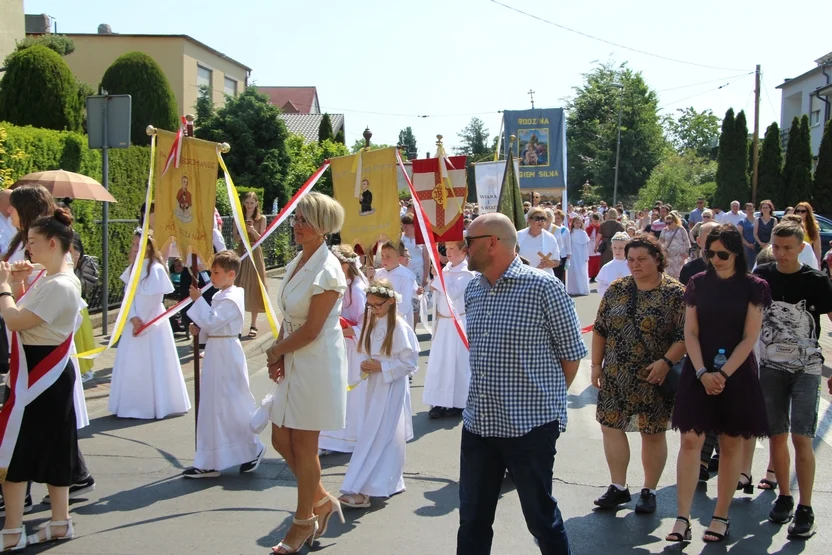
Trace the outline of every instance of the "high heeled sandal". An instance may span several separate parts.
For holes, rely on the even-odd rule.
[[[28,536],[28,544],[32,545],[54,541],[63,541],[72,539],[74,536],[74,531],[71,518],[64,521],[50,521],[41,529],[45,531],[45,537],[42,539],[39,538],[39,531],[34,534]],[[65,535],[60,536],[53,536],[51,531],[52,527],[60,527],[65,525],[66,529]]]
[[[670,542],[676,542],[691,541],[692,537],[691,527],[689,519],[685,517],[681,516],[677,516],[676,521],[682,521],[686,526],[684,533],[676,532],[672,532],[667,535],[665,539]]]
[[[28,539],[26,533],[25,526],[15,529],[6,529],[0,530],[0,540],[5,544],[4,537],[19,534],[19,539],[17,544],[12,546],[4,547],[0,544],[1,549],[0,552],[20,551],[26,548]]]
[[[737,484],[736,492],[741,490],[746,494],[753,494],[755,489],[753,483],[753,477],[750,475],[741,472],[741,476],[748,479],[748,483],[743,484],[742,480],[738,481],[738,486]]]
[[[766,472],[766,478],[760,480],[757,486],[757,489],[764,490],[773,490],[777,488],[778,481],[774,480],[769,480],[768,475],[776,475],[773,470],[769,469]]]
[[[729,534],[730,526],[730,519],[714,516],[713,515],[712,520],[724,523],[727,527],[723,533],[718,533],[713,531],[709,529],[706,530],[703,536],[703,541],[707,543],[716,543],[721,542],[727,538]],[[716,539],[708,539],[707,536],[710,536]]]
[[[345,508],[356,509],[371,508],[371,502],[370,497],[360,493],[358,494],[346,494],[340,497],[339,501]]]
[[[328,493],[327,492],[326,496],[313,505],[314,508],[321,507],[325,505],[328,501],[332,503],[332,509],[323,515],[323,519],[321,521],[321,514],[317,515],[319,520],[318,529],[314,537],[317,538],[323,536],[326,532],[330,518],[333,514],[337,513],[342,524],[345,524],[345,519],[340,501],[335,497]]]
[[[299,526],[312,527],[310,534],[302,538],[295,547],[283,542],[287,539],[286,538],[278,543],[278,545],[272,548],[272,553],[278,555],[286,555],[298,553],[306,542],[311,547],[313,544],[318,528],[317,516],[313,515],[310,519],[293,519],[293,524]]]

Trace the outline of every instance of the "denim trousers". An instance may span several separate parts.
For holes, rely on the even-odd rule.
[[[511,438],[485,437],[473,433],[463,428],[462,435],[459,493],[460,497],[460,523],[457,540],[457,555],[488,555],[491,550],[495,512],[505,472],[509,471],[515,484],[528,530],[537,540],[542,555],[571,555],[570,548],[563,520],[556,499],[552,496],[553,466],[556,453],[556,442],[560,434],[558,421],[554,421],[534,428],[523,436]]]

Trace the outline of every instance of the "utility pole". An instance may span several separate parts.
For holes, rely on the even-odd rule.
[[[534,109],[534,98],[535,90],[534,92],[531,88],[527,93],[530,97],[531,101],[531,108]]]
[[[752,194],[751,201],[756,205],[756,200],[758,181],[759,145],[759,124],[760,102],[760,92],[761,74],[760,65],[757,64],[755,74],[755,101],[754,124],[752,154],[753,158],[752,163]]]

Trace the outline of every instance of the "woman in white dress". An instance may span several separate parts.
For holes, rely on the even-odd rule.
[[[112,374],[111,391],[109,398],[109,411],[121,418],[160,419],[169,415],[187,413],[191,407],[181,368],[172,330],[167,321],[161,320],[138,334],[143,325],[164,312],[163,297],[174,289],[151,234],[147,239],[146,256],[138,270],[140,276],[136,293],[128,313],[129,323],[120,339]],[[120,277],[128,285],[132,268],[136,263],[141,237],[141,229],[135,229],[130,256],[131,264]]]
[[[581,296],[590,295],[590,289],[588,271],[589,254],[591,249],[590,242],[590,238],[584,230],[584,223],[582,217],[576,217],[571,220],[570,233],[571,257],[569,271],[567,277],[567,293],[571,295]]]
[[[341,244],[331,248],[332,252],[340,262],[342,270],[347,278],[348,287],[344,295],[341,314],[341,324],[346,345],[346,355],[348,362],[348,383],[353,387],[347,392],[346,411],[346,423],[344,429],[321,431],[318,447],[324,451],[334,451],[352,454],[359,434],[364,415],[363,405],[367,387],[361,379],[360,362],[364,359],[356,355],[356,349],[361,322],[365,308],[367,281],[359,267],[359,257],[349,245]]]
[[[629,234],[620,232],[614,235],[611,242],[611,246],[613,253],[613,259],[603,266],[597,277],[597,291],[599,295],[603,297],[610,284],[619,278],[631,275],[627,262],[625,254],[625,247],[631,238]]]
[[[536,206],[527,213],[529,227],[518,231],[518,239],[519,255],[527,260],[530,266],[541,270],[554,276],[554,269],[560,265],[560,250],[553,234],[545,230],[547,223],[547,217],[544,209]]]
[[[325,236],[339,231],[344,222],[344,211],[340,204],[328,196],[313,191],[299,201],[293,225],[295,241],[302,246],[302,252],[289,263],[279,289],[277,299],[283,322],[278,339],[267,351],[270,378],[277,382],[271,413],[273,444],[297,478],[298,500],[293,523],[286,536],[272,551],[278,554],[295,553],[306,542],[311,542],[326,531],[331,516],[335,511],[343,518],[338,500],[326,491],[320,481],[321,474],[318,450],[320,431],[340,429],[345,427],[348,364],[344,337],[340,324],[342,298],[347,288],[347,282],[339,260],[330,252],[325,243]]]

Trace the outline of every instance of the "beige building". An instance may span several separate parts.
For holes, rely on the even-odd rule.
[[[77,78],[89,84],[97,90],[101,80],[108,67],[120,56],[128,52],[139,51],[146,53],[158,63],[168,79],[175,96],[180,114],[194,113],[200,85],[208,85],[214,104],[219,106],[224,103],[226,95],[235,96],[244,90],[247,85],[251,69],[216,50],[186,35],[112,34],[107,26],[101,26],[99,34],[64,34],[75,42],[75,52],[64,58]]]
[[[0,0],[0,67],[2,67],[3,61],[8,55],[14,51],[17,41],[22,40],[25,36],[25,22],[24,15],[23,0]]]

